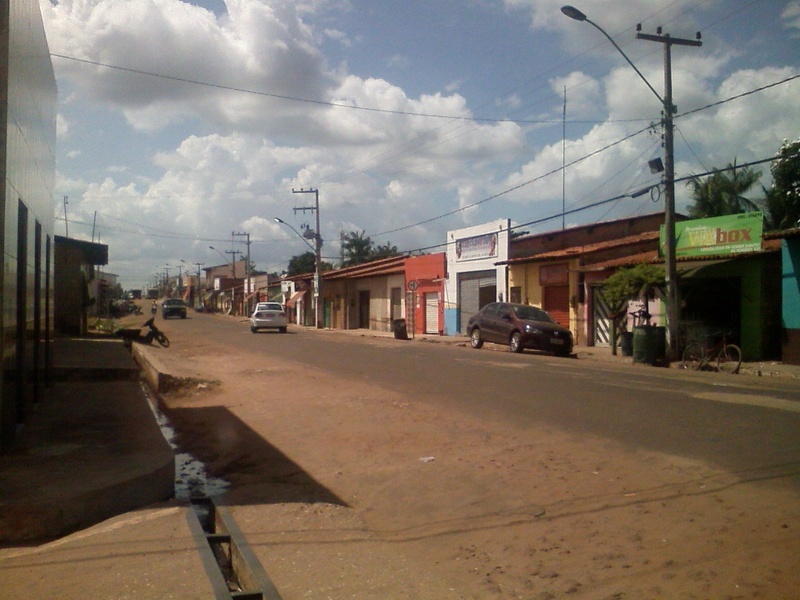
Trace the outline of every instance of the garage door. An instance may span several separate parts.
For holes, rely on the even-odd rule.
[[[438,334],[439,330],[439,294],[435,292],[431,293],[425,293],[424,297],[425,307],[425,334]]]
[[[484,271],[459,275],[459,332],[465,332],[468,319],[483,306],[496,299],[496,275],[494,271]]]
[[[569,327],[569,285],[562,286],[546,286],[543,288],[544,296],[543,308],[552,316],[555,321],[565,327]]]

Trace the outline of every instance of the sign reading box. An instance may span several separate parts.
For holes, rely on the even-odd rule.
[[[763,228],[763,214],[759,212],[748,213],[677,222],[675,224],[676,246],[676,257],[698,257],[735,254],[760,251],[761,247]],[[662,257],[665,253],[665,242],[664,227],[661,225],[659,251]]]

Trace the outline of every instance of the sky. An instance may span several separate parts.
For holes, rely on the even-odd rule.
[[[647,162],[663,155],[660,124],[665,72],[663,44],[636,39],[637,22],[642,32],[691,39],[702,34],[702,47],[672,46],[672,70],[675,128],[676,210],[684,213],[691,199],[684,178],[733,163],[744,164],[774,157],[784,140],[800,136],[800,0],[571,0],[590,20],[576,21],[561,13],[562,0],[67,0],[39,0],[58,87],[58,131],[56,157],[56,234],[109,245],[109,263],[103,270],[117,275],[124,289],[149,287],[159,276],[190,272],[246,257],[249,236],[251,259],[259,270],[281,273],[292,257],[310,250],[300,233],[315,221],[315,195],[292,191],[318,189],[322,256],[335,264],[341,256],[340,237],[355,231],[404,252],[444,252],[447,231],[508,217],[517,232],[542,233],[577,225],[665,211],[661,175],[651,173]],[[771,183],[768,162],[752,167],[763,172],[756,196]],[[614,38],[620,53],[592,23]],[[631,193],[653,186],[650,192],[632,199]],[[654,93],[622,55],[633,62]]]

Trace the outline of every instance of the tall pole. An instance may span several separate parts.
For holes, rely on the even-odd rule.
[[[246,237],[246,242],[247,248],[245,270],[245,283],[243,287],[242,308],[244,315],[249,311],[245,311],[246,300],[246,296],[252,293],[250,278],[250,234],[247,232],[232,232],[232,237],[241,236]]]
[[[302,207],[294,208],[295,212],[310,210],[316,212],[316,231],[313,235],[315,242],[315,264],[314,287],[314,301],[315,327],[319,329],[323,327],[324,323],[322,316],[322,307],[323,297],[321,291],[321,256],[322,240],[320,232],[319,195],[319,190],[313,188],[305,189],[301,188],[297,190],[292,189],[292,193],[313,193],[315,197],[315,205],[312,207]]]
[[[67,206],[68,204],[68,196],[64,195],[63,199],[65,218],[65,237],[69,239],[68,226]]]
[[[664,183],[665,187],[665,213],[664,236],[667,324],[669,343],[668,360],[677,360],[679,345],[680,302],[679,285],[676,262],[675,207],[674,137],[673,117],[677,109],[673,103],[672,82],[671,45],[702,46],[699,36],[696,40],[673,38],[668,34],[662,34],[659,27],[657,35],[645,34],[637,32],[637,39],[662,43],[664,47],[664,76],[665,88],[663,106],[665,165]]]
[[[656,35],[641,33],[641,24],[637,25],[637,39],[664,43],[664,64],[665,90],[663,99],[636,66],[616,43],[611,36],[579,10],[571,6],[562,6],[561,12],[574,20],[587,22],[603,34],[620,53],[662,104],[663,117],[665,158],[664,163],[665,208],[664,225],[664,238],[666,301],[668,341],[668,360],[676,360],[678,356],[680,311],[678,283],[676,264],[675,211],[674,136],[673,118],[676,108],[672,102],[671,45],[702,46],[699,32],[696,40],[673,38],[668,34],[663,34],[659,27]]]

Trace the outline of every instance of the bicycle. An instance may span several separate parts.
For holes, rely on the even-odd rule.
[[[736,345],[728,342],[725,332],[719,332],[710,338],[720,336],[720,340],[711,346],[695,341],[690,341],[683,352],[681,365],[683,369],[700,370],[709,366],[712,360],[716,360],[716,370],[723,373],[732,374],[738,373],[742,361],[741,349]]]

